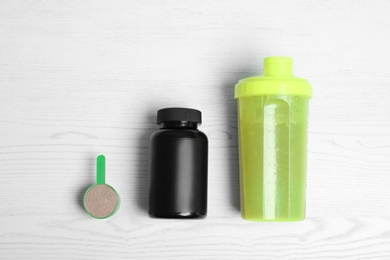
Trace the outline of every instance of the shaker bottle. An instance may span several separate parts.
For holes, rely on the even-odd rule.
[[[307,131],[309,100],[312,95],[312,88],[309,82],[305,79],[294,77],[293,72],[293,59],[288,57],[269,57],[264,60],[263,75],[243,79],[239,81],[235,87],[235,97],[238,101],[239,149],[241,213],[244,219],[256,221],[299,221],[305,218],[306,166],[307,162]]]

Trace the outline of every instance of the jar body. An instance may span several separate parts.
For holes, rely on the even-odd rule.
[[[156,131],[150,138],[150,163],[149,186],[149,215],[153,217],[170,218],[191,218],[204,217],[207,212],[207,171],[208,149],[208,141],[206,135],[197,129],[184,129],[186,128],[172,129],[167,128]]]

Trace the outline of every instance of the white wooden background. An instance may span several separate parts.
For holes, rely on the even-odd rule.
[[[172,1],[72,1],[48,0],[15,1],[0,1],[0,259],[275,259],[390,259],[390,1],[347,0],[247,1]],[[310,80],[314,87],[310,116],[307,203],[307,220],[299,223],[258,223],[241,220],[239,210],[237,128],[236,105],[233,95],[233,86],[241,78],[261,73],[263,57],[272,55],[288,55],[294,57],[296,74]],[[200,129],[209,136],[209,211],[206,220],[165,220],[149,218],[146,211],[147,196],[148,142],[149,135],[157,129],[155,118],[157,109],[171,106],[193,107],[202,110],[204,122]],[[107,182],[115,187],[121,195],[122,203],[117,215],[107,220],[94,220],[85,213],[81,205],[83,192],[94,182],[95,158],[100,152],[107,156]]]

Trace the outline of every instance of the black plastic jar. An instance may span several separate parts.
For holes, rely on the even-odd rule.
[[[204,217],[207,212],[207,176],[208,154],[208,140],[205,134],[197,129],[201,122],[201,113],[199,110],[184,108],[166,108],[157,111],[157,124],[160,125],[160,129],[151,135],[150,142],[150,164],[149,187],[149,215],[153,217],[170,218],[193,218]]]

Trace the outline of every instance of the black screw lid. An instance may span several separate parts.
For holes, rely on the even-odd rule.
[[[179,121],[194,122],[200,124],[201,124],[201,111],[195,109],[185,108],[166,108],[158,110],[157,115],[157,124],[160,124],[161,122],[168,121]]]

